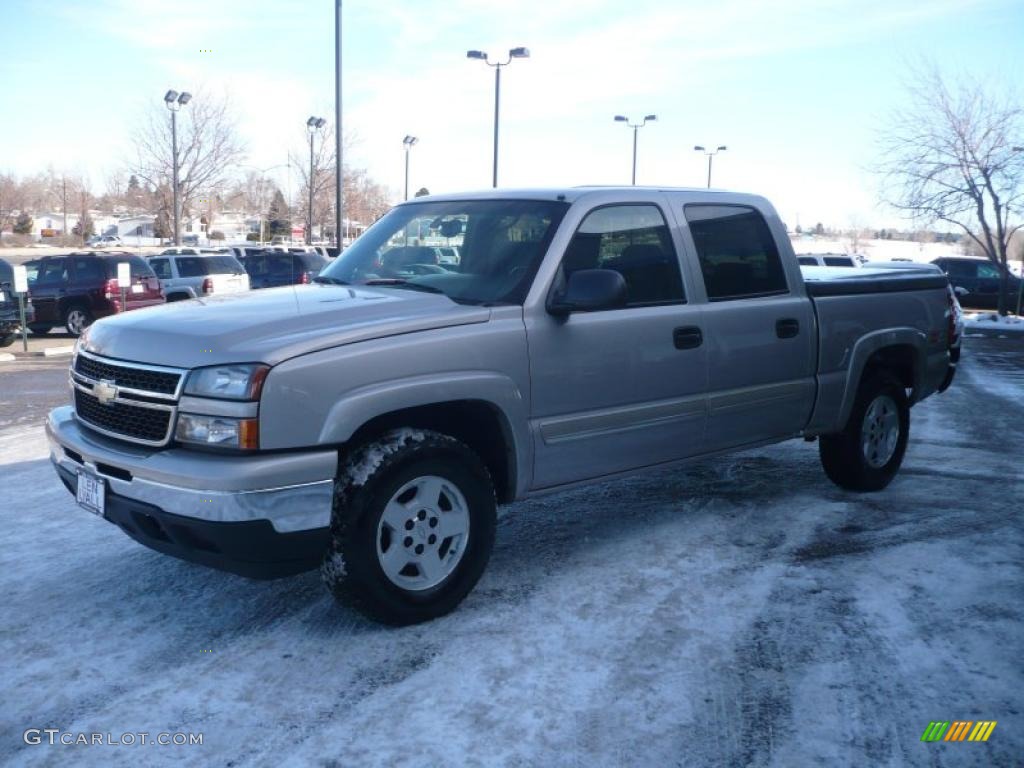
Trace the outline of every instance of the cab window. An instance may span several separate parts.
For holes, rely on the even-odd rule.
[[[627,306],[658,305],[685,301],[679,263],[664,216],[656,205],[635,204],[602,207],[591,211],[581,223],[565,252],[562,263],[565,279],[574,271],[585,269],[609,269],[621,273],[627,287]]]
[[[747,206],[694,204],[683,208],[696,249],[709,301],[744,299],[786,293],[787,285],[780,257],[773,237],[762,215],[753,208]]]

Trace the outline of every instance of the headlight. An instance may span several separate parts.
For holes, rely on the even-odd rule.
[[[219,416],[200,415],[181,413],[178,418],[175,436],[178,441],[211,446],[244,449],[258,449],[258,419],[238,419]]]
[[[205,397],[244,400],[257,400],[264,381],[269,370],[269,366],[258,364],[244,364],[242,365],[227,365],[196,369],[189,374],[185,389],[185,394]]]

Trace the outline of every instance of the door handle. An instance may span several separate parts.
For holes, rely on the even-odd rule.
[[[699,347],[702,343],[703,339],[701,328],[694,326],[676,327],[673,332],[673,341],[676,349],[691,349]]]
[[[799,333],[799,323],[797,319],[793,318],[784,318],[776,321],[776,334],[778,338],[783,339],[796,337]]]

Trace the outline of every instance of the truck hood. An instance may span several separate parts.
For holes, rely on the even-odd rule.
[[[212,296],[123,313],[100,320],[89,329],[84,349],[95,354],[136,362],[186,368],[230,362],[262,362],[272,365],[302,354],[369,339],[487,321],[491,311],[483,307],[461,305],[442,295],[403,289],[311,284]]]

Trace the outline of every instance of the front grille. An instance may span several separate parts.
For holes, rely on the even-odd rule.
[[[166,440],[172,415],[172,411],[129,405],[120,402],[109,405],[102,405],[97,398],[75,387],[74,393],[76,416],[88,425],[132,439],[156,443],[161,443]]]
[[[175,395],[181,378],[180,373],[137,368],[105,362],[79,354],[75,362],[75,372],[94,380],[110,380],[120,387],[167,395]]]

